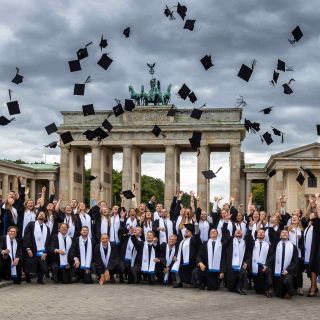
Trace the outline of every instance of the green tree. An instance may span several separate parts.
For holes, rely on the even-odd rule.
[[[157,198],[157,202],[162,203],[163,205],[164,199],[164,183],[161,179],[155,178],[145,175],[143,175],[141,179],[141,201],[147,203],[154,194]]]
[[[265,188],[263,183],[253,183],[252,186],[253,204],[254,203],[257,205],[260,210],[265,210]]]

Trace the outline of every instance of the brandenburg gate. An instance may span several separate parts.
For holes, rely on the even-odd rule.
[[[230,195],[234,196],[236,204],[244,203],[244,196],[240,194],[240,184],[244,182],[241,176],[242,155],[240,147],[245,135],[245,129],[241,122],[242,108],[204,108],[201,118],[197,120],[190,117],[193,108],[177,108],[176,114],[172,117],[166,116],[171,105],[149,106],[136,106],[131,112],[127,111],[116,118],[113,114],[107,119],[114,126],[108,137],[100,141],[88,141],[83,133],[87,130],[93,130],[101,125],[104,120],[110,115],[110,111],[96,111],[94,115],[84,117],[82,112],[62,111],[63,122],[59,128],[59,133],[70,131],[74,139],[70,144],[65,145],[61,142],[60,182],[59,187],[65,201],[75,198],[79,200],[83,199],[84,183],[84,157],[86,153],[92,152],[91,175],[97,177],[90,185],[90,198],[98,201],[104,199],[112,207],[112,157],[115,152],[123,152],[122,185],[122,190],[132,189],[135,183],[137,203],[140,203],[141,181],[141,153],[146,152],[165,152],[165,185],[164,206],[169,209],[177,184],[180,180],[180,152],[192,151],[189,140],[192,136],[193,131],[202,131],[202,136],[199,156],[194,158],[197,163],[197,193],[200,197],[200,206],[207,209],[209,205],[209,181],[204,178],[202,171],[210,169],[210,152],[230,151]],[[160,127],[164,135],[155,136],[152,131],[155,124]]]

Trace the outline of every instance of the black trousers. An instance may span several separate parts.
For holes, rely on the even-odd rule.
[[[243,289],[245,285],[247,280],[248,272],[246,269],[241,268],[240,271],[233,271],[235,270],[228,271],[228,273],[226,275],[226,284],[229,291],[234,291]]]
[[[256,293],[261,294],[266,293],[264,292],[269,291],[272,285],[272,278],[271,269],[268,268],[265,272],[262,272],[259,268],[259,271],[257,275],[253,275],[252,278],[253,278],[254,286]]]
[[[295,279],[294,278],[291,274],[287,274],[289,275],[279,277],[275,277],[273,282],[274,284],[274,291],[277,297],[283,297],[287,294],[289,294],[291,296],[295,295],[296,293],[295,287],[294,284]]]
[[[74,268],[72,271],[72,275],[75,276],[76,280],[76,282],[83,281],[83,283],[87,284],[91,284],[93,283],[91,269],[90,272],[86,272],[86,271],[87,270],[78,268],[79,269]]]
[[[192,284],[196,286],[199,285],[200,288],[207,288],[207,290],[212,291],[218,290],[220,287],[220,279],[219,277],[220,273],[218,272],[210,272],[206,270],[205,271],[201,271],[201,269],[197,267],[193,270],[192,277]]]
[[[15,284],[16,283],[21,283],[22,267],[20,261],[16,268],[17,277],[16,278],[12,278],[11,275],[11,260],[9,257],[5,259],[0,259],[0,281],[1,279],[6,280],[13,280]]]
[[[65,284],[71,283],[71,270],[70,268],[66,269],[67,268],[61,269],[60,269],[58,264],[57,263],[53,263],[52,265],[51,263],[51,269],[54,282],[57,283],[61,282]]]
[[[295,287],[298,288],[302,288],[303,286],[303,273],[305,269],[304,260],[301,258],[299,258],[298,261],[297,275],[295,279]]]
[[[157,281],[156,280],[155,274],[145,273],[141,273],[141,266],[137,265],[132,267],[128,276],[128,283],[131,283],[136,284],[140,282],[141,276],[142,275],[144,275],[147,280],[150,283],[148,284],[153,284]]]

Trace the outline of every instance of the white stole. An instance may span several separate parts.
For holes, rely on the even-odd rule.
[[[80,269],[85,269],[89,270],[91,265],[92,255],[92,243],[90,238],[88,236],[87,240],[85,240],[81,237],[79,237],[79,241],[80,257]],[[87,241],[87,255],[85,252],[85,241]]]
[[[51,234],[53,229],[54,223],[53,215],[50,215],[48,220],[46,224],[49,228],[50,232]]]
[[[101,215],[101,220],[100,220],[101,222],[100,227],[100,231],[101,235],[104,234],[108,234],[108,219],[106,217],[102,216]]]
[[[149,259],[149,248],[148,250],[149,245],[146,241],[144,244],[143,251],[142,259],[141,272],[146,273],[154,273],[155,271],[155,263],[154,258],[155,260],[155,250],[153,245],[151,243],[151,248],[150,262]]]
[[[290,230],[289,235],[289,241],[297,247],[298,253],[298,257],[301,258],[301,249],[299,247],[299,235],[301,238],[302,233],[300,229],[295,227],[294,227]]]
[[[236,230],[241,230],[242,232],[242,239],[244,239],[244,236],[245,238],[247,232],[247,228],[246,223],[242,221],[241,223],[237,223],[236,221],[235,226]]]
[[[219,272],[220,270],[221,261],[222,245],[221,241],[218,239],[214,240],[210,239],[207,242],[208,262],[208,271],[211,272]],[[215,241],[214,254],[212,248],[212,242]]]
[[[107,256],[105,256],[104,249],[102,243],[100,243],[100,253],[103,263],[106,269],[108,265],[111,252],[111,245],[109,241],[107,246],[108,248]]]
[[[137,226],[137,220],[136,218],[132,221],[130,217],[126,220],[126,227],[128,231],[130,228],[130,227],[134,227],[133,228]]]
[[[22,237],[24,237],[24,233],[25,229],[29,222],[37,220],[36,219],[36,215],[34,211],[30,211],[28,208],[24,213],[23,225],[22,232]]]
[[[132,259],[134,247],[133,243],[131,239],[131,237],[129,237],[127,244],[125,256],[125,260],[130,262]]]
[[[257,275],[258,273],[258,269],[259,265],[265,266],[263,265],[265,265],[269,249],[269,244],[265,241],[256,240],[254,246],[252,254],[252,273],[253,275]],[[260,242],[262,242],[261,251],[260,250]]]
[[[153,215],[153,220],[156,221],[154,220],[159,220],[160,219],[160,215],[156,210]]]
[[[68,225],[68,233],[67,233],[70,238],[73,238],[74,236],[75,230],[75,226],[72,220],[72,216],[71,215],[69,216],[65,215],[64,222],[65,223]]]
[[[170,247],[168,243],[166,246],[166,267],[169,267],[172,262],[175,252],[175,247],[174,245],[171,249],[171,255],[170,252]],[[164,278],[164,283],[166,283],[168,282],[169,274],[169,269],[168,272],[165,273]]]
[[[310,225],[305,229],[304,234],[304,250],[305,248],[304,257],[304,262],[305,264],[309,264],[310,262],[311,249],[312,245],[313,235],[313,225]]]
[[[218,236],[221,240],[222,234],[222,229],[223,225],[225,222],[224,220],[220,220],[217,227],[218,235]],[[227,228],[229,231],[231,237],[233,234],[233,225],[231,221],[229,219],[227,223],[228,224]]]
[[[166,223],[167,226],[166,230],[167,228],[168,239],[173,233],[173,225],[171,220],[167,219],[165,219]],[[166,236],[166,232],[164,231],[160,231],[159,233],[160,243],[164,243],[163,242],[167,243],[168,241],[167,237]],[[159,221],[159,228],[165,228],[164,219],[162,218],[160,218]]]
[[[118,235],[118,231],[120,227],[120,219],[118,213],[116,216],[112,216],[110,219],[110,240],[111,242],[120,243],[120,241]]]
[[[45,245],[47,237],[47,227],[43,222],[43,229],[41,233],[41,230],[40,223],[37,221],[36,220],[34,227],[34,234],[37,252],[36,251],[36,256],[41,257],[41,256],[45,251]]]
[[[171,272],[179,272],[179,269],[180,265],[188,265],[189,263],[190,246],[190,242],[191,238],[187,238],[180,243],[177,256],[177,259],[173,265]],[[183,260],[182,262],[181,255],[181,251],[183,254]]]
[[[245,241],[242,239],[238,239],[234,237],[233,242],[233,248],[232,265],[232,269],[235,271],[240,271],[242,265],[246,247]]]
[[[11,245],[11,240],[9,236],[10,235],[6,235],[6,240],[7,248],[10,252],[9,251],[9,255],[11,259],[11,276],[12,278],[16,278],[17,277],[17,273],[16,266],[13,265],[14,259],[16,256],[17,247],[17,243],[16,239],[13,239],[13,248]]]
[[[72,242],[71,238],[67,235],[66,236],[66,246],[65,248],[64,238],[63,236],[59,231],[58,236],[59,250],[62,250],[66,253],[63,255],[59,254],[60,266],[58,267],[63,268],[65,268],[68,264],[68,255]]]
[[[135,263],[135,260],[137,255],[137,251],[135,247],[133,245],[133,248],[131,260],[131,267],[133,267]],[[140,237],[136,239],[139,241],[141,241]],[[129,240],[131,240],[130,238]]]
[[[281,270],[282,257],[283,243],[284,242],[280,241],[277,246],[276,249],[276,253],[275,260],[276,258],[275,265],[275,270],[274,274],[276,277],[280,277],[282,272],[288,267],[291,262],[293,253],[294,246],[293,245],[290,241],[286,241],[285,244],[285,255],[283,267],[283,270]]]
[[[90,215],[89,215],[86,213],[82,214],[84,213],[79,213],[79,219],[80,217],[82,227],[84,226],[88,227],[89,231],[89,235],[88,235],[91,239],[91,219]]]
[[[208,241],[209,237],[209,232],[210,226],[209,222],[205,220],[205,221],[200,220],[198,224],[199,226],[200,236],[201,242]]]
[[[147,226],[144,225],[143,229],[144,233],[144,237],[146,238],[148,231],[152,231],[152,221],[150,221],[150,225],[149,223],[148,225],[149,221],[145,221],[147,222]]]
[[[181,222],[182,218],[182,216],[180,215],[177,220],[176,223],[175,228],[176,226],[176,232],[178,235],[179,231],[179,226]]]

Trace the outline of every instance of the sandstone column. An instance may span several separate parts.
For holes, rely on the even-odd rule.
[[[245,211],[243,212],[246,212],[248,203],[248,197],[252,190],[252,180],[248,179],[246,181],[246,192]]]
[[[38,200],[36,198],[36,190],[35,190],[36,188],[35,179],[31,179],[30,182],[30,199],[32,199],[34,201]]]
[[[100,172],[101,152],[101,146],[92,146],[91,171],[91,175],[95,177],[96,177],[96,179],[90,182],[90,202],[94,200],[97,202],[99,201],[100,194],[100,184],[102,180],[102,177],[100,177]]]
[[[132,155],[133,151],[132,150],[132,146],[123,146],[123,158],[122,179],[122,191],[131,190],[132,188]],[[125,199],[124,197],[124,205],[127,210],[130,208],[131,204],[131,200]]]
[[[17,192],[18,192],[18,176],[13,176],[13,190]]]
[[[210,169],[210,152],[209,147],[210,146],[206,145],[200,147],[200,153],[197,159],[197,193],[200,197],[200,207],[208,212],[209,208],[210,200],[210,180],[205,179],[204,174],[203,176],[202,171],[205,171]]]
[[[7,174],[3,174],[2,177],[2,200],[4,203],[7,199],[9,191],[9,178]]]
[[[134,147],[132,151],[132,187],[134,184],[136,189],[135,193],[136,197],[135,196],[136,203],[138,206],[141,201],[141,149],[137,147]]]
[[[63,207],[71,200],[69,197],[70,180],[69,178],[70,174],[69,165],[69,161],[70,155],[69,148],[65,146],[61,146],[60,167],[59,188],[59,194],[63,195],[63,200],[61,206]]]
[[[55,181],[51,179],[49,181],[49,198],[53,193],[53,191],[55,187]],[[56,197],[58,196],[57,194]]]
[[[101,152],[100,170],[100,174],[102,186],[102,191],[100,191],[100,200],[105,200],[110,208],[113,204],[112,193],[112,176],[113,160],[113,156],[112,151],[110,148],[106,147],[102,147]]]
[[[175,165],[176,165],[175,158],[175,146],[173,145],[169,145],[165,147],[165,180],[164,201],[164,206],[166,209],[170,209],[170,205],[172,200],[172,198],[175,192],[175,182],[176,178]]]
[[[240,144],[233,144],[231,145],[230,146],[230,196],[235,198],[235,203],[233,204],[237,207],[239,205],[240,197],[240,184],[241,162],[241,155]]]

